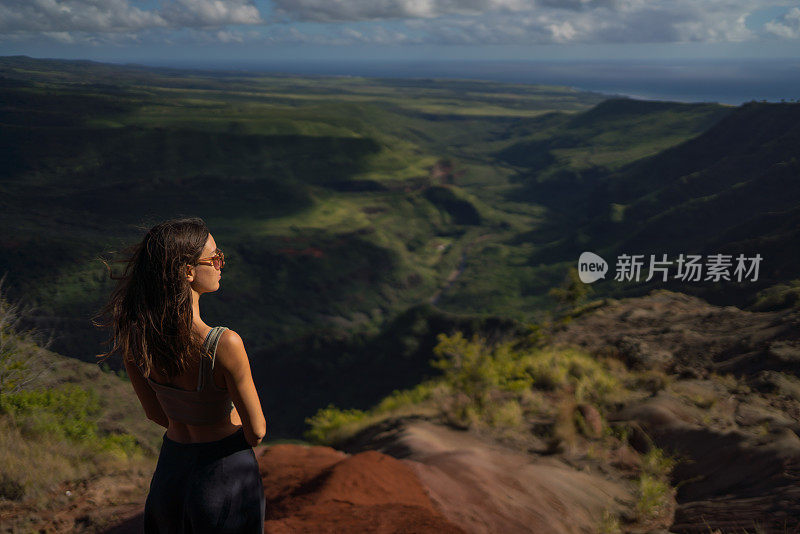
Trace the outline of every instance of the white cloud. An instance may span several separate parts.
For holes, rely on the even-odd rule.
[[[554,23],[549,25],[548,28],[551,31],[554,41],[559,42],[566,42],[572,40],[578,33],[569,21],[566,21],[558,24]]]
[[[235,42],[240,43],[244,42],[244,37],[241,33],[237,32],[219,30],[216,34],[217,40],[223,43],[230,43]]]
[[[745,24],[748,15],[756,9],[773,4],[771,0],[449,0],[352,0],[347,2],[326,0],[272,0],[275,7],[273,18],[278,21],[334,22],[402,19],[407,26],[425,32],[431,43],[486,44],[595,43],[699,42],[752,41],[756,36]]]
[[[448,14],[465,15],[479,15],[488,11],[502,10],[519,11],[533,8],[534,3],[528,0],[356,0],[342,1],[320,0],[272,0],[276,18],[283,19],[323,22],[418,18],[432,18]]]
[[[800,8],[795,7],[790,10],[781,18],[767,22],[763,27],[766,31],[776,36],[787,39],[795,39],[800,38]]]
[[[23,32],[49,32],[53,35],[69,31],[82,31],[111,32],[162,26],[166,26],[166,21],[156,12],[143,10],[130,6],[126,0],[1,0],[0,5],[0,33]]]
[[[619,12],[634,11],[657,3],[674,4],[669,0],[656,0],[652,2],[645,0],[350,0],[346,1],[316,0],[272,0],[275,20],[288,20],[314,22],[328,22],[361,21],[395,19],[428,19],[452,15],[473,16],[484,16],[490,14],[515,13],[523,12],[532,13],[557,12],[589,12],[604,8]],[[690,4],[690,0],[681,0],[676,3]],[[705,0],[712,3],[720,0]]]
[[[122,44],[142,41],[151,42],[300,43],[329,45],[426,43],[430,44],[523,45],[558,43],[627,43],[728,42],[754,40],[759,36],[744,24],[749,14],[775,4],[774,0],[272,0],[273,10],[269,20],[264,20],[253,0],[164,0],[163,7],[148,10],[140,0],[0,0],[0,39],[46,38],[60,42],[108,42]],[[788,39],[800,39],[800,8],[794,7],[783,16],[764,25],[764,33]],[[246,32],[228,27],[250,25],[253,31]],[[294,27],[293,22],[315,23]]]
[[[528,12],[539,9],[552,9],[568,11],[579,11],[627,3],[631,0],[356,0],[342,1],[320,0],[273,0],[275,20],[294,20],[318,22],[363,21],[372,20],[430,18],[452,15],[479,16],[494,12]]]
[[[45,36],[55,41],[67,44],[73,44],[76,42],[76,38],[68,32],[44,32]]]
[[[412,37],[402,32],[391,30],[381,26],[369,26],[357,29],[346,27],[340,27],[324,33],[315,33],[299,30],[298,28],[281,25],[269,27],[264,35],[259,37],[253,36],[250,42],[276,43],[287,44],[309,44],[331,46],[341,46],[361,44],[385,45],[408,44],[414,44],[423,43],[421,39]]]
[[[260,24],[264,22],[257,8],[251,0],[171,0],[160,10],[144,10],[133,6],[126,0],[0,0],[0,33],[47,32],[50,36],[65,32],[121,32],[151,28],[218,27],[231,24]]]
[[[444,17],[436,19],[419,19],[405,22],[406,26],[427,35],[427,41],[439,44],[510,44],[515,45],[561,43],[644,43],[710,41],[740,41],[755,38],[754,34],[744,26],[747,13],[732,11],[729,2],[707,1],[702,10],[685,1],[639,3],[634,0],[612,6],[602,6],[582,11],[568,11],[561,9],[544,9],[515,13],[493,13],[478,17]]]
[[[259,24],[263,22],[258,8],[249,0],[174,0],[162,10],[162,15],[171,25],[185,27],[221,26],[231,24]]]

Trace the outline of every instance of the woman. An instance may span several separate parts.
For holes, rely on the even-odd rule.
[[[153,227],[141,242],[131,247],[124,271],[117,286],[99,315],[110,315],[110,321],[95,326],[111,327],[111,351],[99,356],[104,359],[119,349],[131,382],[148,418],[166,428],[145,506],[145,533],[264,533],[265,499],[257,461],[253,449],[266,435],[266,424],[242,340],[237,333],[224,327],[210,327],[200,317],[199,296],[219,289],[225,259],[204,222],[198,218],[171,219]]]

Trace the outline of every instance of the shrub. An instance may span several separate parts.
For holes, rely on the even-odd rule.
[[[11,500],[21,500],[25,493],[24,485],[10,476],[3,471],[0,475],[0,498]]]
[[[436,358],[430,360],[430,365],[443,371],[442,375],[407,390],[395,390],[371,410],[341,410],[330,404],[305,421],[311,428],[304,434],[310,441],[330,444],[348,432],[371,423],[390,413],[396,413],[407,407],[420,407],[427,402],[426,410],[436,410],[447,422],[462,427],[485,425],[497,428],[518,428],[523,425],[526,411],[541,409],[543,401],[533,389],[564,390],[570,403],[587,402],[601,407],[625,391],[606,360],[599,361],[582,351],[565,348],[539,347],[513,340],[490,344],[476,333],[468,340],[460,331],[450,335],[440,333],[433,351]],[[558,437],[567,442],[572,441],[576,429],[571,411],[557,426],[566,434]]]
[[[590,285],[583,283],[580,279],[579,272],[575,267],[571,267],[567,272],[561,286],[550,289],[548,295],[557,301],[557,311],[562,312],[574,308],[584,301],[587,295],[595,291]]]
[[[518,400],[514,399],[499,403],[491,403],[486,411],[486,417],[490,425],[495,427],[512,428],[517,427],[524,422],[523,411]]]
[[[41,344],[37,343],[41,333],[31,330],[23,330],[19,327],[26,310],[21,310],[18,305],[9,303],[2,295],[2,286],[5,279],[4,275],[0,280],[0,402],[4,395],[19,391],[35,380],[41,375],[51,370],[53,365],[47,365],[45,356],[47,347],[52,341],[52,335],[47,342]]]
[[[101,439],[98,446],[99,450],[108,452],[120,459],[125,459],[142,455],[143,451],[137,439],[133,435],[127,434],[108,434]]]
[[[429,361],[432,366],[444,371],[443,379],[456,391],[464,393],[476,404],[483,407],[488,400],[489,392],[495,390],[518,392],[533,386],[533,379],[525,367],[523,358],[512,349],[513,342],[500,343],[497,347],[489,347],[485,341],[476,334],[469,340],[465,339],[460,331],[451,336],[441,333],[437,337],[438,342],[433,353],[440,358]]]
[[[435,383],[428,381],[419,384],[409,390],[395,390],[388,396],[383,399],[372,411],[375,413],[388,413],[396,410],[402,407],[419,404],[430,398]]]
[[[345,426],[361,420],[367,415],[364,411],[356,409],[349,409],[343,410],[336,408],[333,404],[329,404],[326,408],[319,409],[314,416],[305,419],[305,421],[311,428],[305,431],[303,436],[309,441],[320,444],[331,443],[335,438],[335,434]]]
[[[94,390],[80,388],[72,383],[58,388],[49,389],[25,390],[2,396],[0,403],[3,411],[10,414],[25,433],[32,435],[44,435],[76,441],[95,438],[97,430],[97,419],[101,412],[100,398]]]
[[[47,389],[25,390],[3,396],[0,400],[2,411],[10,415],[15,424],[26,437],[38,438],[43,437],[53,441],[62,439],[89,445],[100,451],[108,451],[118,457],[127,458],[142,453],[142,449],[134,436],[124,433],[101,434],[98,427],[98,421],[102,413],[102,408],[99,395],[95,390],[82,388],[74,384],[67,384],[56,388]]]
[[[583,352],[573,349],[558,349],[550,347],[538,350],[526,358],[526,371],[531,376],[535,387],[547,390],[555,390],[574,386],[576,401],[581,402],[586,402],[604,405],[610,402],[612,396],[623,391],[622,384],[609,370],[602,362]]]

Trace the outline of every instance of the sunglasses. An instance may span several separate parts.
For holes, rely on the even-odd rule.
[[[225,263],[225,257],[223,252],[219,249],[217,249],[214,256],[209,257],[205,258],[200,258],[197,263],[201,265],[212,265],[215,269],[220,270],[224,267]]]

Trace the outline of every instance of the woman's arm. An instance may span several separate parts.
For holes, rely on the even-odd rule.
[[[228,329],[223,332],[219,341],[216,358],[223,369],[227,387],[235,408],[242,422],[242,426],[246,440],[254,448],[263,438],[266,434],[266,423],[259,398],[252,378],[250,364],[241,338],[235,331]]]

